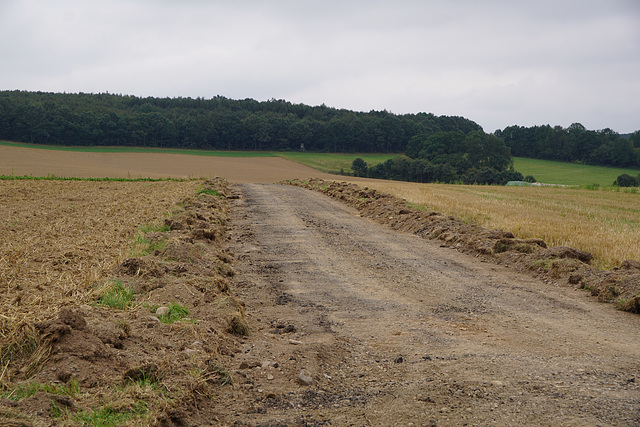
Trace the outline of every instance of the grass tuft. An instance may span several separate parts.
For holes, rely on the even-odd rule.
[[[147,256],[155,252],[163,250],[167,244],[167,239],[155,237],[156,238],[149,238],[148,233],[162,233],[170,231],[170,226],[163,224],[160,225],[156,224],[147,224],[139,226],[130,251],[130,255],[133,257]]]
[[[223,195],[221,193],[214,189],[209,188],[205,188],[200,190],[197,192],[197,195],[203,194],[210,195],[217,197],[223,197]]]
[[[233,334],[241,336],[248,336],[250,333],[250,329],[249,325],[247,321],[241,313],[237,313],[232,316],[229,323],[229,331]]]
[[[108,307],[121,310],[126,310],[132,306],[135,295],[134,288],[131,286],[126,286],[119,280],[115,280],[102,289],[95,305]]]
[[[215,362],[209,362],[207,372],[218,378],[214,381],[218,384],[223,386],[228,385],[233,385],[233,380],[231,374],[222,366]]]
[[[18,385],[18,386],[12,389],[0,392],[0,396],[7,399],[17,401],[30,397],[41,391],[49,394],[58,395],[64,395],[74,397],[80,393],[78,382],[75,379],[66,384],[58,384],[38,383],[32,382]]]
[[[190,312],[187,308],[179,304],[175,303],[172,303],[168,305],[169,311],[166,315],[158,316],[158,318],[161,322],[167,324],[171,324],[183,320],[189,316]]]
[[[132,419],[138,416],[145,415],[148,411],[148,406],[146,402],[139,401],[128,408],[117,409],[110,405],[106,405],[89,411],[84,411],[75,416],[75,420],[78,425],[87,425],[103,427],[114,427],[119,426]]]

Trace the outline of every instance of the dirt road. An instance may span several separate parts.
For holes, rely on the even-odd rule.
[[[233,207],[235,219],[231,236],[236,257],[236,288],[245,305],[253,330],[233,359],[237,387],[226,406],[215,410],[216,422],[243,425],[636,425],[640,424],[640,316],[616,311],[613,307],[593,301],[583,291],[556,287],[503,267],[487,263],[411,235],[395,233],[357,215],[356,211],[317,193],[295,187],[243,183],[234,187],[240,196]],[[304,384],[299,375],[314,379],[311,385]]]

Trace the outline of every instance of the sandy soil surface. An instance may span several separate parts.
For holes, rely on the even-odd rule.
[[[395,232],[359,216],[355,210],[315,192],[295,187],[251,184],[235,187],[242,194],[233,207],[232,249],[236,256],[235,289],[245,304],[252,331],[230,363],[237,383],[233,390],[229,389],[223,406],[200,407],[204,417],[226,425],[576,425],[637,425],[640,421],[640,388],[637,377],[640,364],[640,317],[597,302],[581,290],[553,286],[500,265],[490,264],[413,235]]]
[[[223,177],[231,182],[246,183],[250,182],[271,183],[287,179],[314,177],[332,179],[331,175],[319,172],[308,167],[277,157],[258,157],[254,158],[236,157],[215,157],[188,155],[153,153],[99,153],[73,152],[14,147],[0,146],[0,174],[9,175],[26,175],[41,176],[54,175],[62,177],[86,177],[163,178],[203,178]]]

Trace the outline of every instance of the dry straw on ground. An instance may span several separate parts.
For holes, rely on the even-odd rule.
[[[242,304],[230,293],[229,279],[234,273],[229,255],[223,251],[225,225],[228,220],[225,180],[202,181],[114,182],[17,180],[0,182],[0,354],[0,418],[16,425],[49,425],[54,418],[59,425],[164,425],[161,420],[174,419],[181,425],[200,424],[186,421],[184,409],[200,396],[212,395],[231,380],[218,358],[222,354],[233,354],[236,337],[250,333]],[[76,389],[67,396],[59,396],[58,384]],[[165,316],[156,314],[156,308],[165,306],[170,312]],[[33,390],[31,394],[19,393],[26,388]]]
[[[18,180],[14,181],[0,181],[0,284],[2,288],[0,295],[0,336],[3,340],[18,336],[35,339],[29,324],[53,317],[62,307],[87,303],[108,272],[123,259],[139,224],[145,224],[160,220],[175,203],[194,193],[198,182],[90,182]]]
[[[493,229],[510,231],[520,238],[541,238],[551,246],[567,246],[591,252],[594,256],[594,265],[606,268],[618,266],[626,259],[640,260],[640,194],[617,191],[538,187],[468,186],[371,181],[359,184],[393,194],[415,204]]]

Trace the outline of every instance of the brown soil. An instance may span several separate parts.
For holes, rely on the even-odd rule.
[[[331,175],[325,174],[305,166],[277,157],[258,157],[254,158],[232,157],[215,157],[188,155],[153,153],[102,153],[72,152],[5,146],[0,146],[0,174],[20,176],[24,175],[39,176],[79,177],[168,178],[201,178],[224,177],[231,182],[251,182],[272,183],[286,179],[316,177],[330,179]]]
[[[195,401],[199,396],[208,396],[228,378],[220,358],[233,353],[237,340],[248,332],[243,305],[230,291],[229,280],[233,275],[232,258],[223,250],[228,213],[226,185],[221,181],[134,183],[107,182],[5,181],[0,189],[4,218],[0,255],[3,292],[0,296],[2,373],[0,383],[9,399],[0,399],[0,417],[16,425],[48,425],[52,422],[69,423],[97,408],[106,408],[123,413],[134,413],[144,406],[145,423],[169,424],[187,422],[191,425],[200,424]],[[135,300],[129,309],[114,309],[99,303],[104,287],[117,281],[134,290]],[[68,396],[44,391],[17,401],[10,399],[26,384],[78,385],[81,393]],[[176,303],[189,310],[187,317],[172,324],[154,312],[159,306],[176,307]],[[136,234],[137,226],[164,222],[164,230]],[[125,254],[131,246],[139,254],[134,256]],[[200,187],[214,194],[195,193]],[[155,242],[155,249],[141,252]]]
[[[222,181],[175,183],[0,182],[0,212],[3,241],[0,247],[3,310],[19,307],[15,315],[32,316],[21,331],[36,331],[41,342],[35,369],[28,355],[7,365],[0,379],[8,390],[24,381],[65,384],[78,380],[82,394],[69,397],[42,392],[19,401],[0,399],[0,414],[15,425],[49,425],[63,420],[52,416],[52,407],[67,409],[70,418],[91,408],[109,405],[122,412],[134,411],[140,401],[148,405],[147,415],[135,422],[154,425],[318,426],[327,425],[637,425],[640,421],[640,388],[637,377],[640,364],[640,317],[598,302],[588,294],[551,277],[574,264],[582,282],[588,279],[582,269],[589,256],[569,249],[547,249],[541,241],[515,241],[507,233],[465,227],[453,219],[408,209],[387,196],[350,186],[321,183],[315,186],[359,207],[351,207],[316,192],[294,186],[239,184],[226,188]],[[91,283],[113,277],[135,287],[137,306],[127,311],[86,304],[100,293]],[[150,241],[166,243],[148,255],[132,257],[113,254],[130,245],[138,225],[165,219],[169,231],[146,233]],[[190,309],[189,320],[164,325],[151,310],[174,301]],[[545,253],[552,264],[534,264],[543,270],[531,270],[522,256]],[[202,185],[217,189],[222,196],[193,194]],[[162,214],[177,203],[183,207],[167,218]],[[63,286],[78,276],[89,285]],[[11,339],[5,315],[1,339]],[[47,292],[51,288],[61,297],[60,302]],[[517,268],[496,264],[511,261]]]

